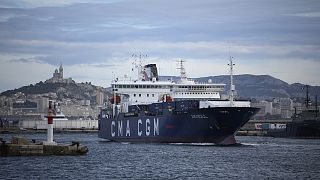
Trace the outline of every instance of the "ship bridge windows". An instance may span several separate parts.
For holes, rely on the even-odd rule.
[[[189,90],[205,90],[208,88],[205,86],[182,86],[180,87],[187,88]]]
[[[125,85],[112,85],[112,88],[125,88]]]
[[[159,85],[151,84],[153,85],[149,84],[137,84],[131,85],[127,84],[129,85],[123,84],[114,84],[110,86],[114,89],[115,88],[124,88],[139,89],[147,89],[145,88],[150,89],[169,89],[173,87],[172,85]]]

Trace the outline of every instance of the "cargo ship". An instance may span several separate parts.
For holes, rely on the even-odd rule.
[[[111,84],[113,95],[102,109],[99,115],[99,127],[98,136],[109,141],[122,142],[164,143],[210,143],[226,145],[232,144],[236,144],[235,134],[252,116],[256,114],[259,108],[250,107],[250,101],[239,101],[235,100],[235,87],[233,83],[233,65],[232,59],[230,56],[230,76],[231,80],[229,98],[225,100],[221,99],[220,92],[224,91],[225,84],[221,84],[213,83],[211,79],[206,83],[197,83],[187,78],[186,72],[184,66],[184,61],[179,61],[180,77],[179,81],[175,82],[170,79],[166,81],[160,81],[159,78],[156,64],[150,64],[144,65],[140,62],[134,64],[138,71],[138,79],[131,80],[115,78]]]

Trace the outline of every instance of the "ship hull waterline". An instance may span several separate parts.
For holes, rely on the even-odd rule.
[[[210,143],[227,145],[236,143],[233,135],[260,109],[249,107],[216,107],[212,108],[193,109],[185,112],[177,112],[165,111],[161,114],[154,114],[152,115],[141,112],[138,114],[133,114],[127,117],[124,113],[120,113],[116,118],[100,118],[99,123],[99,131],[98,136],[101,138],[117,142],[162,143]]]

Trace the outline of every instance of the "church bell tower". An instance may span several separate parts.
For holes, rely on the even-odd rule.
[[[63,79],[63,69],[61,61],[60,64],[59,70],[60,78]]]

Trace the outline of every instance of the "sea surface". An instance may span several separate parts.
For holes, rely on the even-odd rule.
[[[54,136],[55,142],[68,144],[72,141],[78,141],[89,148],[88,154],[81,156],[5,157],[0,157],[0,179],[320,179],[320,139],[289,139],[281,138],[238,136],[236,139],[242,145],[227,147],[229,146],[217,146],[209,144],[141,144],[119,143],[111,143],[97,137],[97,133],[56,133]],[[46,140],[46,134],[42,133],[38,134],[21,134],[20,136],[41,141]],[[10,141],[12,134],[0,134],[0,137]]]

